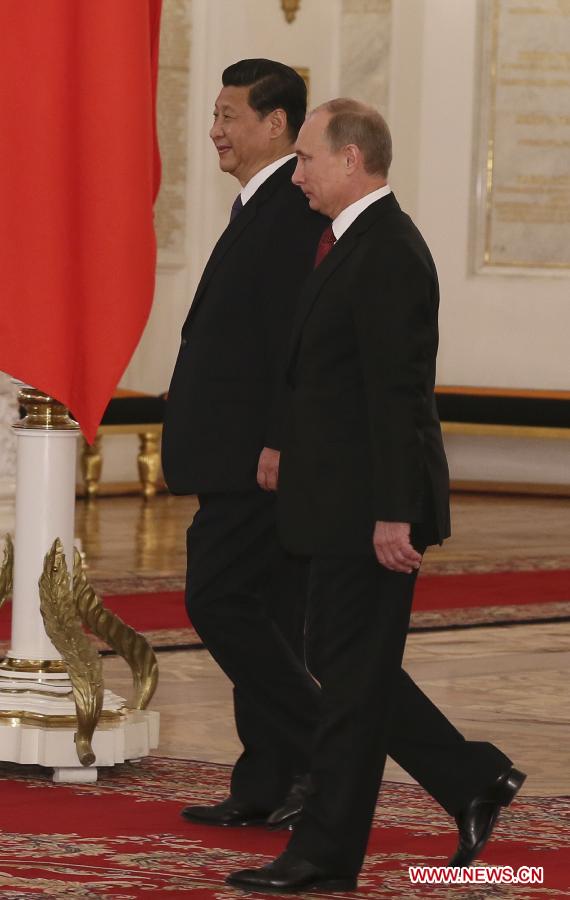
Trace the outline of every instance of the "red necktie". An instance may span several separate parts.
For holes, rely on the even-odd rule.
[[[315,257],[314,268],[318,266],[331,250],[335,243],[336,239],[333,232],[332,225],[329,225],[324,231],[320,238]]]

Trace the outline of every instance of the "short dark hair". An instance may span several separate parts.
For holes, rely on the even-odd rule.
[[[356,144],[362,152],[365,170],[370,174],[378,174],[387,177],[392,160],[392,142],[388,125],[378,111],[372,107],[349,98],[338,98],[322,105],[319,109],[323,109],[330,113],[331,117],[325,130],[326,136],[333,151],[337,151],[348,144]]]
[[[223,86],[250,87],[248,102],[251,108],[256,111],[260,118],[264,118],[275,109],[283,109],[287,117],[287,128],[291,139],[295,140],[306,116],[307,98],[307,89],[303,78],[292,68],[282,63],[267,59],[260,58],[241,60],[227,67],[222,74],[222,82]]]

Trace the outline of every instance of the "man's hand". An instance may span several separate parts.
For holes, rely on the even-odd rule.
[[[390,570],[409,574],[414,570],[419,569],[423,557],[414,549],[410,541],[410,523],[387,522],[377,521],[374,528],[373,544],[377,559],[384,566]]]
[[[280,454],[277,450],[265,447],[262,451],[259,458],[257,473],[257,483],[263,490],[270,491],[277,491]]]

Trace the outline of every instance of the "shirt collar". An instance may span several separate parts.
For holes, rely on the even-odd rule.
[[[296,154],[292,153],[276,160],[263,168],[252,177],[242,189],[240,193],[243,205],[247,203],[262,184],[283,165],[291,159],[295,158]]]
[[[391,187],[388,184],[367,194],[356,201],[341,211],[332,223],[333,232],[336,240],[338,240],[362,212],[373,203],[391,193]]]

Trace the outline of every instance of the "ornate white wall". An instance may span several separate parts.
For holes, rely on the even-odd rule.
[[[0,373],[0,480],[15,477],[16,456],[15,451],[15,438],[10,426],[18,418],[18,408],[16,400],[18,389],[13,383],[11,378],[3,373]]]
[[[481,63],[478,42],[480,4],[475,0],[417,0],[395,0],[393,7],[392,57],[390,119],[394,141],[394,161],[391,180],[404,207],[413,215],[429,243],[437,263],[441,285],[439,379],[442,383],[554,389],[569,388],[568,339],[570,332],[570,290],[568,278],[472,274],[471,247],[475,154],[477,145],[478,93]]]
[[[480,98],[478,92],[481,73],[479,34],[480,13],[487,0],[393,0],[392,59],[390,82],[390,118],[395,150],[391,181],[402,205],[413,216],[430,245],[438,267],[441,291],[438,379],[443,384],[564,389],[569,387],[570,292],[568,278],[509,275],[473,275],[471,252],[474,186]],[[454,437],[446,442],[452,473],[459,478],[525,482],[569,483],[570,477],[570,448],[567,441],[484,441]],[[569,16],[570,9],[555,2],[547,5]]]
[[[13,384],[9,376],[0,372],[0,531],[12,528],[11,498],[13,498],[15,490],[16,458],[16,440],[10,426],[17,419],[18,411],[16,399],[17,389]],[[9,523],[6,525],[6,510],[7,500],[9,509]]]
[[[304,0],[294,23],[286,23],[278,0],[166,0],[162,50],[160,119],[165,165],[165,184],[157,212],[160,248],[156,298],[149,325],[123,382],[127,386],[155,392],[166,389],[178,347],[179,330],[206,259],[224,226],[238,185],[231,177],[221,174],[207,134],[223,67],[246,56],[271,56],[311,70],[311,105],[337,95],[351,95],[375,104],[387,115],[394,138],[394,162],[390,179],[402,206],[414,217],[430,245],[439,269],[442,296],[439,379],[442,383],[567,389],[570,310],[567,279],[509,275],[473,276],[470,259],[474,158],[477,141],[478,86],[481,63],[478,42],[479,13],[486,0]],[[558,480],[566,449],[560,441],[538,465],[544,469],[544,480]],[[538,480],[536,460],[517,464],[517,478]],[[504,466],[505,449],[498,446],[496,453]],[[468,463],[475,465],[480,451],[475,452]]]
[[[392,0],[343,0],[341,7],[339,94],[348,97],[353,97],[376,106],[384,114],[388,117]]]

